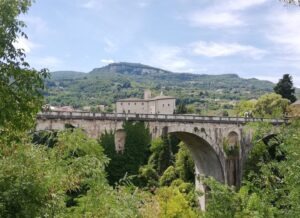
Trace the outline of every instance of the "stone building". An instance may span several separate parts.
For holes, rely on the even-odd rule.
[[[144,95],[144,99],[134,98],[122,99],[117,101],[116,104],[116,112],[119,113],[124,113],[143,114],[174,114],[174,112],[176,108],[176,98],[169,96],[164,96],[161,92],[161,95],[152,98],[150,90],[145,90]]]

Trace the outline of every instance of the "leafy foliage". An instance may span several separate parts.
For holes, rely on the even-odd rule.
[[[287,4],[296,5],[296,6],[300,6],[300,0],[281,0]]]
[[[117,182],[127,174],[130,175],[137,175],[140,167],[146,163],[148,156],[148,151],[150,143],[150,134],[148,129],[143,122],[135,122],[137,123],[129,122],[124,123],[124,129],[126,134],[126,138],[125,147],[124,151],[117,153],[115,149],[114,137],[113,133],[107,133],[102,136],[100,140],[101,144],[104,146],[106,154],[111,160],[106,169],[108,174],[108,179],[111,185]]]
[[[4,144],[1,144],[0,175],[0,217],[7,217],[83,217],[135,217],[138,213],[139,202],[137,196],[132,190],[121,187],[114,189],[108,185],[104,169],[108,162],[108,158],[104,155],[102,147],[94,140],[88,138],[80,129],[76,129],[59,133],[57,142],[53,148],[48,148],[44,146],[36,146],[29,144],[16,144],[12,147],[8,147]],[[73,201],[76,204],[68,205],[66,201],[69,197],[68,193],[80,190],[83,186],[87,190],[80,195],[74,196]]]
[[[283,99],[280,95],[273,93],[269,94],[267,94],[262,96],[257,100],[242,101],[237,105],[236,110],[237,114],[240,116],[244,116],[244,114],[250,112],[252,113],[254,117],[276,118],[280,118],[284,116],[285,116],[289,102],[287,99]]]
[[[279,80],[279,81],[274,88],[274,91],[278,94],[282,96],[282,97],[291,101],[292,103],[296,101],[297,100],[295,96],[295,87],[294,89],[293,84],[292,77],[288,74],[284,74],[282,79]]]
[[[299,189],[300,191],[299,180],[300,174],[296,169],[300,167],[299,147],[300,137],[300,121],[295,120],[290,126],[283,126],[278,134],[270,134],[273,126],[260,124],[251,127],[255,129],[254,142],[254,146],[250,153],[241,189],[238,192],[231,188],[221,184],[211,179],[204,181],[211,191],[209,193],[207,212],[206,211],[205,216],[209,217],[298,217],[300,214],[299,202],[300,198]]]
[[[158,201],[160,205],[160,216],[158,217],[165,218],[185,217],[190,218],[199,217],[199,212],[198,212],[189,205],[189,200],[188,196],[185,192],[185,190],[181,189],[178,186],[174,185],[173,186],[160,188],[157,192],[157,195]]]
[[[195,180],[195,166],[194,161],[192,157],[190,152],[187,147],[183,142],[182,142],[178,145],[180,149],[176,155],[175,168],[177,173],[179,177],[182,181],[194,184]]]
[[[16,131],[10,131],[12,130],[23,131],[32,127],[35,120],[35,115],[39,110],[43,102],[41,91],[44,86],[43,80],[48,75],[46,70],[37,71],[30,68],[28,63],[25,60],[25,55],[24,50],[15,47],[16,42],[21,38],[28,38],[22,29],[25,25],[24,22],[19,20],[19,15],[26,13],[32,1],[30,0],[2,0],[0,3],[0,71],[0,108],[1,112],[0,121],[0,134],[5,135],[7,137],[12,133],[16,134]]]

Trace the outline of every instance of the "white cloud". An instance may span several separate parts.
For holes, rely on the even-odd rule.
[[[202,11],[194,12],[188,16],[189,23],[193,26],[199,26],[218,27],[231,27],[243,25],[243,22],[239,15],[234,14],[227,12],[222,12],[214,11],[208,10],[210,11]]]
[[[26,54],[27,52],[27,54],[31,52],[33,48],[40,47],[40,45],[34,43],[23,37],[18,37],[16,41],[13,44],[15,48],[19,49],[23,49]]]
[[[139,6],[137,7],[144,8],[145,8],[149,6],[150,5],[150,1],[152,0],[138,0],[137,5]]]
[[[193,65],[188,59],[184,57],[184,49],[176,46],[156,45],[148,45],[146,51],[143,51],[144,54],[142,58],[143,60],[147,60],[147,63],[153,66],[159,67],[165,69],[176,72],[189,72],[194,71],[193,66]]]
[[[300,22],[300,11],[283,11],[285,12],[276,13],[270,15],[269,21],[271,26],[271,30],[266,33],[267,38],[268,38],[277,45],[279,51],[284,53],[285,59],[294,60],[298,60],[298,65],[300,58],[300,30],[299,26]]]
[[[209,7],[191,12],[187,17],[187,19],[192,26],[205,26],[215,28],[215,27],[220,28],[233,27],[240,26],[245,24],[244,20],[244,16],[242,11],[249,9],[252,7],[260,5],[265,3],[269,0],[229,0],[231,1],[220,2],[216,3]]]
[[[101,63],[106,64],[110,64],[116,62],[114,60],[110,59],[103,59],[102,58]]]
[[[261,5],[267,2],[269,0],[229,0],[231,1],[226,1],[226,4],[225,2],[222,4],[218,6],[220,7],[224,7],[225,10],[235,11],[239,11],[249,9],[249,8]]]
[[[263,50],[249,45],[244,45],[236,43],[219,43],[213,42],[197,41],[199,42],[192,43],[190,46],[192,50],[192,53],[196,55],[200,55],[210,57],[220,57],[225,56],[240,55],[247,56],[256,59],[262,58],[261,57],[267,52]]]
[[[87,9],[100,8],[103,6],[103,0],[83,0],[85,1],[81,4],[81,8],[82,7]]]

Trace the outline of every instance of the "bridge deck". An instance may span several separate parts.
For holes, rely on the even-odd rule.
[[[173,114],[175,115],[165,114],[136,114],[114,113],[101,113],[79,112],[44,112],[39,114],[38,112],[37,119],[58,119],[67,120],[71,119],[76,120],[74,119],[85,120],[105,120],[126,121],[128,120],[133,121],[146,121],[169,122],[173,122],[196,123],[212,123],[243,124],[251,122],[266,122],[270,123],[274,125],[280,125],[286,123],[288,123],[288,119],[280,119],[258,118],[229,117],[207,116],[189,115]]]

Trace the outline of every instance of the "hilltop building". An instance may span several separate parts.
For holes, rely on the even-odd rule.
[[[134,98],[122,99],[117,101],[116,104],[116,112],[119,113],[124,113],[143,114],[174,114],[174,112],[176,108],[176,98],[169,96],[164,96],[161,92],[161,95],[152,98],[150,90],[145,90],[144,95],[144,99]]]

